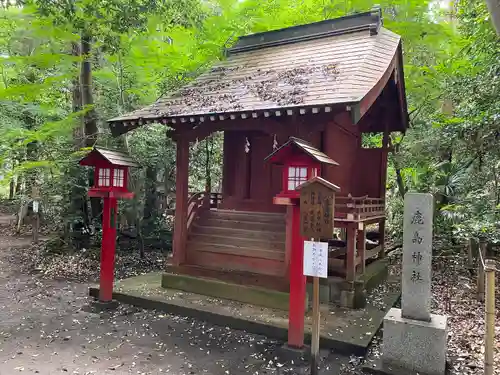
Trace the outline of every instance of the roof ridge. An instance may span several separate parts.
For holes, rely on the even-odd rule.
[[[375,6],[369,11],[325,20],[307,24],[293,26],[239,37],[237,43],[232,48],[226,49],[226,53],[231,54],[280,45],[321,38],[364,30],[369,30],[371,35],[377,34],[383,23],[381,10],[380,6]]]

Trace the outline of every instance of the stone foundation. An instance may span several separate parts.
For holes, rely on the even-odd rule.
[[[225,282],[213,279],[204,278],[168,273],[163,273],[161,281],[161,287],[168,289],[172,289],[232,300],[250,304],[284,310],[288,310],[289,306],[289,293],[282,292],[253,286],[248,286]]]
[[[407,370],[429,375],[445,375],[447,343],[447,317],[445,316],[431,314],[431,318],[430,322],[416,320],[403,318],[401,309],[392,308],[387,314],[384,319],[383,340],[383,352],[382,361],[384,368],[389,368],[392,366],[396,369],[402,368]]]
[[[342,307],[358,309],[366,307],[366,295],[368,291],[374,288],[386,280],[388,272],[388,264],[386,259],[380,259],[367,266],[364,275],[360,275],[356,281],[350,282],[338,277],[330,277],[327,279],[320,279],[320,303],[332,303],[340,305]],[[312,296],[312,283],[308,283],[307,289],[309,296]]]

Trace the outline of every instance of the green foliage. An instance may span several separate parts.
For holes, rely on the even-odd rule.
[[[153,191],[171,192],[174,188],[175,145],[167,139],[162,124],[141,128],[119,139],[111,138],[104,120],[151,103],[163,94],[188,82],[224,57],[224,49],[232,45],[239,35],[317,21],[371,9],[372,3],[366,0],[334,1],[304,0],[228,0],[212,1],[184,0],[180,1],[136,0],[126,2],[115,0],[79,0],[68,2],[45,0],[30,0],[21,8],[0,9],[0,160],[4,186],[12,179],[22,181],[27,193],[33,180],[40,180],[49,195],[65,196],[66,192],[76,187],[84,194],[88,184],[86,172],[74,167],[78,157],[75,152],[88,134],[82,133],[82,117],[95,110],[99,128],[98,144],[121,148],[132,153],[144,168],[134,171],[132,183],[137,199],[122,206],[130,224],[139,222],[148,215],[144,208]],[[384,0],[379,2],[383,10],[385,26],[403,37],[406,89],[411,116],[411,128],[405,135],[394,134],[391,140],[395,150],[389,155],[388,190],[389,229],[396,238],[401,232],[402,196],[406,190],[432,191],[436,197],[436,233],[457,238],[484,237],[496,242],[500,199],[499,183],[500,153],[496,146],[500,133],[500,43],[491,26],[485,3],[480,0],[460,0],[448,9],[442,1]],[[220,184],[222,142],[219,134],[192,145],[190,185],[193,190],[203,190],[208,176],[214,189]],[[94,105],[74,109],[73,97],[75,84],[79,82],[80,66],[84,57],[92,63]],[[72,51],[73,46],[81,42],[82,34],[93,42],[90,56],[77,56]],[[74,210],[70,201],[63,200],[64,208],[56,212],[68,222]],[[365,147],[380,147],[380,135],[366,135],[362,141]]]

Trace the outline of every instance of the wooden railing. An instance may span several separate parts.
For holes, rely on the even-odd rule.
[[[354,197],[350,196],[344,197],[335,196],[335,219],[345,221],[362,221],[375,218],[381,218],[385,216],[385,199],[381,198],[371,198],[367,196],[359,197]]]
[[[186,226],[188,233],[191,226],[194,221],[200,214],[203,210],[213,208],[217,208],[222,200],[222,193],[209,193],[208,197],[209,201],[207,202],[207,192],[198,192],[196,193],[189,193],[189,197],[187,207],[187,213]]]
[[[187,214],[186,225],[188,232],[191,226],[191,225],[199,214],[202,209],[203,209],[204,205],[205,192],[199,192],[191,195],[188,200],[187,209]]]
[[[214,192],[210,193],[210,208],[218,208],[220,204],[222,201],[222,193],[219,193]]]

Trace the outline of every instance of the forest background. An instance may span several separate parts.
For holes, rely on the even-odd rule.
[[[101,212],[99,202],[88,201],[89,171],[76,165],[80,157],[94,145],[121,149],[130,153],[142,167],[132,172],[131,187],[136,194],[132,201],[120,203],[120,220],[148,245],[160,239],[161,246],[169,247],[171,226],[162,205],[175,189],[175,144],[166,137],[166,128],[160,124],[143,127],[116,139],[111,137],[105,120],[153,102],[160,96],[185,84],[224,57],[224,49],[232,45],[239,35],[297,25],[369,10],[374,4],[366,0],[243,0],[202,1],[198,0],[32,0],[24,1],[0,0],[0,194],[17,210],[29,202],[33,186],[40,187],[43,199],[43,221],[61,234],[62,243],[73,249],[100,243],[99,232]],[[496,146],[500,135],[500,42],[491,24],[485,2],[481,0],[434,1],[412,0],[379,1],[387,28],[401,35],[403,39],[405,76],[411,126],[407,133],[392,136],[389,163],[387,205],[390,235],[396,240],[401,236],[403,197],[408,190],[431,192],[436,196],[435,233],[447,248],[470,239],[481,240],[493,245],[500,241],[500,148]],[[215,135],[191,146],[190,191],[204,191],[206,178],[210,178],[214,187],[220,186],[221,138]],[[362,141],[368,144],[380,144],[380,135],[368,135]],[[84,234],[89,241],[68,241]]]

